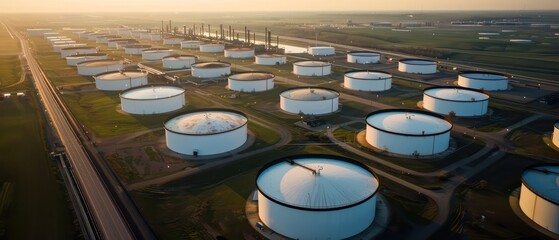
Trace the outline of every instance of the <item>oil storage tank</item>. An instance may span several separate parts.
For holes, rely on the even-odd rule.
[[[172,49],[164,48],[150,48],[142,51],[142,59],[147,60],[160,60],[164,57],[166,57],[174,54]]]
[[[163,39],[163,44],[168,45],[180,45],[183,40],[182,38],[174,37],[168,37]]]
[[[171,56],[163,57],[162,59],[162,63],[164,68],[179,69],[190,68],[192,64],[196,63],[197,57],[193,55],[169,55]]]
[[[519,204],[521,211],[530,219],[540,226],[556,234],[559,234],[559,165],[555,164],[542,164],[529,167],[524,170],[521,175],[521,186]]]
[[[242,72],[244,73],[233,74],[228,77],[228,88],[235,91],[244,92],[260,92],[269,90],[273,89],[275,76],[274,74],[267,72]]]
[[[325,76],[330,74],[331,72],[331,63],[324,61],[299,61],[293,63],[293,73],[297,75],[304,76]]]
[[[447,115],[453,115],[461,117],[468,117],[479,116],[487,114],[489,99],[490,96],[478,90],[459,87],[431,87],[425,89],[423,95],[423,108],[436,113]]]
[[[247,141],[247,128],[248,118],[244,113],[237,111],[226,109],[201,109],[178,114],[167,119],[164,123],[167,147],[171,150],[175,152],[187,155],[199,156],[219,154],[231,151],[240,147]]]
[[[111,60],[90,60],[92,61],[87,61],[81,62],[77,64],[77,69],[79,74],[85,76],[92,76],[107,72],[118,71],[123,68],[123,64],[121,61]]]
[[[201,52],[214,53],[223,52],[225,47],[223,44],[216,44],[211,43],[207,44],[203,44],[199,45],[199,51]]]
[[[196,63],[191,65],[191,72],[192,76],[199,78],[211,78],[222,77],[230,74],[231,72],[231,64],[226,62],[199,62],[201,63]]]
[[[318,46],[316,47],[309,47],[308,49],[308,53],[313,56],[323,56],[334,55],[335,53],[335,48],[333,47]]]
[[[554,124],[554,129],[552,135],[552,142],[555,146],[559,148],[559,120],[557,120]]]
[[[240,47],[237,47],[233,48],[229,48],[224,50],[224,56],[228,58],[251,58],[255,56],[255,52],[253,48]]]
[[[185,105],[185,91],[181,86],[167,85],[147,85],[126,89],[119,94],[121,102],[121,109],[125,112],[132,114],[144,115],[145,114],[157,114],[175,111],[184,107]]]
[[[390,73],[379,71],[370,71],[357,70],[353,71],[349,71],[344,74],[344,87],[349,89],[361,91],[383,91],[391,89],[392,77]]]
[[[280,108],[289,113],[295,114],[316,115],[329,114],[338,110],[339,106],[339,98],[340,94],[336,90],[320,87],[294,87],[296,88],[291,88],[284,91],[280,94]]]
[[[287,62],[287,58],[285,55],[277,54],[260,54],[255,56],[255,63],[259,65],[266,65],[270,66],[277,65],[285,64]]]
[[[187,40],[185,41],[181,41],[181,48],[184,49],[198,49],[201,47],[199,46],[205,43],[203,41],[191,40]]]
[[[365,165],[352,159],[333,155],[308,154],[289,156],[278,159],[264,165],[257,174],[256,181],[258,200],[258,215],[262,223],[274,231],[291,239],[345,239],[356,235],[369,227],[372,223],[376,214],[376,201],[378,196],[379,182],[375,174]]]
[[[117,71],[105,72],[94,76],[96,88],[100,90],[109,91],[121,91],[130,88],[149,84],[147,77],[148,73],[140,71],[132,71],[128,70],[126,71]]]
[[[93,53],[91,54],[83,54],[71,55],[66,57],[66,61],[69,66],[78,66],[76,65],[82,62],[97,60],[104,60],[108,59],[108,55],[105,53]]]
[[[130,45],[125,45],[124,48],[126,54],[137,55],[142,55],[142,51],[147,49],[151,48],[151,45],[139,44],[128,44]]]
[[[452,128],[452,124],[442,116],[438,114],[426,111],[410,109],[387,109],[373,112],[366,117],[366,141],[375,148],[392,153],[407,155],[433,155],[444,151],[448,148],[450,140],[450,132]]]
[[[482,89],[488,91],[508,90],[508,76],[504,74],[490,72],[474,71],[464,71],[459,74],[458,79],[458,85],[464,87],[476,89]]]
[[[95,47],[87,46],[83,47],[74,47],[62,48],[60,52],[61,56],[61,58],[64,58],[71,55],[82,54],[86,54],[97,53],[98,51],[99,50]]]
[[[398,69],[401,73],[402,72],[414,74],[433,74],[437,72],[437,62],[431,60],[421,59],[401,59],[400,61],[399,59]]]
[[[351,51],[347,53],[347,62],[351,63],[364,64],[370,64],[379,63],[380,61],[380,53],[376,52],[368,51]]]

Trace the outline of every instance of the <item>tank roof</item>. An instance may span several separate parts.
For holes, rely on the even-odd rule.
[[[399,62],[400,62],[411,65],[431,65],[436,64],[436,62],[432,60],[424,59],[400,59]]]
[[[81,57],[96,56],[108,56],[108,54],[106,53],[91,53],[87,54],[76,54],[67,56],[66,58],[77,58]]]
[[[172,55],[164,57],[163,58],[163,59],[168,60],[176,60],[193,59],[191,58],[197,59],[197,56],[193,55]]]
[[[246,115],[240,112],[226,109],[202,109],[194,111],[179,114],[169,118],[164,124],[166,129],[179,134],[190,135],[209,135],[222,133],[232,131],[246,125],[248,121]]]
[[[78,66],[105,66],[117,64],[122,64],[122,62],[121,61],[113,60],[92,60],[90,61],[86,61],[79,63],[78,62]]]
[[[142,51],[143,52],[167,52],[172,51],[170,52],[174,51],[172,49],[164,48],[149,48]]]
[[[139,71],[110,71],[112,72],[107,72],[99,74],[94,76],[95,79],[108,80],[123,80],[136,78],[145,77],[149,74],[148,73]]]
[[[79,46],[77,47],[72,47],[62,48],[62,50],[73,50],[88,49],[96,49],[96,47],[90,46]]]
[[[551,164],[547,165],[538,165],[529,167],[524,170],[521,175],[521,179],[525,186],[535,193],[537,195],[559,206],[559,165]]]
[[[348,53],[349,55],[358,56],[379,56],[380,54],[379,52],[367,51],[349,51]]]
[[[225,46],[223,44],[209,43],[205,44],[202,44],[202,46]]]
[[[350,78],[364,80],[383,80],[387,79],[392,78],[392,74],[386,72],[378,71],[368,71],[359,70],[355,71],[349,71],[345,73],[345,77],[346,76]]]
[[[192,68],[219,68],[230,67],[231,65],[230,63],[224,62],[199,62],[201,63],[196,63],[191,65]]]
[[[363,203],[375,195],[379,186],[378,178],[366,166],[353,160],[333,155],[315,155],[310,154],[285,157],[272,162],[263,167],[257,175],[256,184],[259,192],[271,200],[282,205],[294,208],[315,211],[323,211],[347,208]]]
[[[180,43],[204,43],[204,41],[194,40],[184,40]]]
[[[326,46],[318,46],[314,47],[309,47],[309,49],[335,49],[334,47]]]
[[[134,100],[151,100],[168,98],[179,95],[185,92],[185,91],[182,87],[169,85],[145,85],[143,86],[135,87],[125,90],[120,93],[121,98],[129,99]]]
[[[319,67],[328,66],[332,64],[324,61],[300,61],[298,62],[294,62],[293,64],[298,66],[311,67]]]
[[[458,74],[461,76],[474,79],[483,80],[505,80],[509,78],[504,74],[492,72],[476,71],[463,71]]]
[[[337,98],[341,94],[335,90],[327,88],[317,87],[297,87],[295,88],[291,88],[284,91],[280,94],[283,97],[294,100],[305,101],[319,101]]]
[[[150,48],[151,46],[152,45],[142,44],[129,44],[131,45],[127,45],[123,48]]]
[[[437,135],[448,132],[452,129],[452,124],[441,115],[426,111],[409,109],[388,109],[386,110],[381,110],[370,113],[366,118],[367,124],[372,127],[381,131],[399,135],[416,136],[424,136]]]
[[[254,49],[253,48],[243,47],[235,47],[226,49],[224,50],[228,51],[254,51]]]
[[[457,87],[432,87],[424,90],[424,94],[425,94],[434,98],[445,100],[461,102],[471,102],[484,101],[489,99],[489,95],[477,90],[467,88]]]
[[[242,72],[244,73],[233,74],[235,75],[230,75],[228,78],[232,80],[243,81],[252,81],[265,80],[270,79],[275,77],[275,75],[271,73],[267,72]]]

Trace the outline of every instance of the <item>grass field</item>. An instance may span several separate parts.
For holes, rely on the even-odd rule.
[[[0,25],[0,54],[17,54],[20,50],[20,46],[19,42],[15,36],[12,37],[3,25]]]
[[[38,106],[38,102],[33,94],[29,94],[26,99],[13,98],[0,101],[0,107],[2,114],[0,114],[0,148],[2,155],[0,159],[0,182],[9,182],[13,191],[12,200],[6,215],[6,231],[4,237],[0,228],[0,239],[73,239],[77,237],[73,222],[74,218],[68,206],[70,205],[66,198],[61,181],[54,173],[55,169],[54,163],[48,156],[45,147],[43,126],[46,125],[41,114],[42,110]]]
[[[20,80],[21,74],[21,70],[19,57],[16,55],[0,55],[0,89],[16,83]]]

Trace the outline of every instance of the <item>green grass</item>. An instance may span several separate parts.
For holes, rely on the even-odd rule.
[[[17,37],[13,36],[14,38],[12,39],[8,32],[6,30],[2,24],[0,27],[0,46],[2,46],[0,49],[0,54],[4,54],[9,53],[9,54],[19,52],[20,50],[20,45],[18,40]]]
[[[21,70],[19,57],[16,55],[0,55],[0,88],[13,84],[19,81],[21,77]]]
[[[74,218],[70,209],[59,177],[55,176],[55,163],[49,158],[45,147],[43,126],[46,125],[43,118],[34,93],[29,93],[26,99],[13,98],[0,101],[0,108],[3,112],[0,116],[0,150],[2,154],[0,161],[0,182],[11,182],[13,190],[12,201],[5,216],[7,220],[5,237],[0,232],[0,239],[73,239],[77,237],[73,222]]]

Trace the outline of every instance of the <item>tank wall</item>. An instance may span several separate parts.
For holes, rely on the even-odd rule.
[[[536,223],[541,226],[555,233],[559,233],[559,218],[556,216],[559,216],[559,206],[556,205],[538,196],[529,189],[522,183],[521,189],[520,198],[519,202],[521,210],[531,219]]]
[[[364,64],[379,63],[380,61],[380,55],[376,56],[357,56],[349,54],[347,54],[347,62],[352,63]]]
[[[364,91],[383,91],[387,90],[391,88],[391,78],[383,80],[360,80],[352,78],[346,77],[344,77],[344,87],[350,89]]]
[[[108,59],[108,56],[87,56],[89,57],[72,58],[68,59],[67,57],[66,61],[69,66],[77,66],[77,64],[85,61],[98,60],[104,60]]]
[[[125,53],[127,54],[136,55],[140,55],[142,54],[142,50],[144,50],[147,48],[123,48],[125,49]]]
[[[259,65],[272,65],[285,64],[287,60],[286,61],[286,57],[269,58],[263,57],[258,57],[258,55],[255,59],[255,63]]]
[[[331,211],[307,211],[290,208],[276,203],[268,199],[258,191],[258,212],[260,218],[265,225],[277,232],[292,239],[342,239],[350,237],[359,233],[366,229],[373,222],[376,212],[376,196],[361,204],[350,208]]]
[[[161,41],[161,36],[158,34],[152,34],[151,37],[151,41]]]
[[[163,42],[163,44],[170,45],[177,45],[181,44],[181,41],[183,40],[179,39],[164,39]]]
[[[508,80],[504,79],[505,80],[484,80],[474,79],[462,76],[458,76],[458,85],[464,87],[476,89],[482,90],[481,89],[489,91],[506,90],[508,89]]]
[[[225,67],[227,68],[192,68],[191,73],[192,71],[192,76],[200,78],[207,78],[220,77],[228,75],[231,73],[230,67]]]
[[[398,69],[401,73],[402,72],[417,74],[432,74],[437,72],[437,66],[436,64],[428,65],[415,65],[407,64],[400,62],[399,61]]]
[[[82,54],[86,54],[97,53],[97,49],[95,48],[91,49],[82,49],[76,50],[65,50],[61,49],[61,58],[64,58],[71,55]]]
[[[448,148],[450,139],[450,131],[439,135],[429,136],[410,136],[398,135],[381,131],[367,125],[366,130],[366,141],[371,145],[378,149],[385,150],[392,153],[407,155],[411,155],[416,152],[421,155],[430,155],[442,152]]]
[[[167,52],[142,52],[142,59],[147,60],[160,60],[164,57],[166,57],[171,55],[174,53],[171,51]]]
[[[136,100],[121,98],[121,106],[122,110],[128,113],[135,114],[142,114],[140,115],[149,114],[153,114],[164,113],[174,111],[179,109],[185,106],[185,98],[184,93],[173,97],[163,99],[147,100]]]
[[[294,100],[280,96],[280,106],[282,110],[295,114],[299,114],[301,112],[308,115],[313,115],[326,114],[334,112],[338,110],[339,98],[335,98],[326,100],[308,101],[302,101]]]
[[[173,151],[183,154],[192,155],[194,150],[198,150],[198,155],[207,155],[218,154],[233,150],[243,145],[247,139],[247,125],[245,124],[244,126],[235,130],[220,134],[206,135],[182,135],[166,130],[166,139],[167,147]]]
[[[201,44],[199,43],[186,43],[182,42],[181,44],[181,48],[184,49],[194,49],[199,48]]]
[[[122,80],[109,80],[95,79],[96,87],[96,88],[100,90],[111,91],[119,91],[134,87],[145,85],[148,83],[147,77],[142,77],[138,78]]]
[[[234,58],[250,58],[255,56],[254,50],[248,51],[230,51],[226,50],[224,51],[224,55],[225,57]]]
[[[167,60],[163,59],[163,67],[175,69],[190,68],[192,64],[196,63],[195,62],[195,59],[190,59],[172,60]]]
[[[224,50],[224,46],[214,46],[200,45],[199,50],[202,52],[223,52]]]
[[[488,100],[484,101],[472,102],[459,102],[447,101],[439,99],[434,98],[428,95],[424,94],[423,99],[423,107],[428,110],[434,112],[445,115],[449,115],[449,112],[454,112],[456,116],[479,116],[487,114],[488,108]]]
[[[555,146],[559,147],[559,129],[555,127],[554,128],[554,129],[552,137],[552,142]]]
[[[329,75],[331,72],[331,66],[329,65],[324,66],[320,67],[307,67],[303,66],[293,65],[293,70],[294,74],[295,74],[303,76],[322,76]]]
[[[274,86],[274,79],[263,80],[255,81],[238,81],[229,79],[228,82],[228,88],[235,91],[246,92],[257,92],[266,91],[272,89]]]
[[[85,76],[91,76],[107,72],[116,71],[122,69],[123,65],[121,64],[114,64],[116,65],[104,66],[96,66],[92,67],[88,66],[78,66],[77,69],[79,74]]]
[[[315,56],[320,56],[333,55],[335,54],[335,50],[334,48],[318,49],[313,48],[309,48],[309,54]]]

